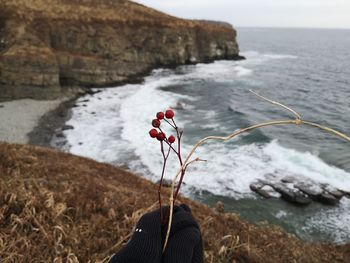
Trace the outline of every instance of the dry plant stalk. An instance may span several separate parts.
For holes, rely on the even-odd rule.
[[[252,93],[263,100],[268,102],[274,105],[281,107],[290,112],[295,116],[295,119],[285,120],[280,120],[272,121],[261,123],[245,128],[238,130],[231,134],[227,136],[209,136],[202,139],[197,142],[192,149],[173,179],[172,183],[170,196],[169,200],[170,212],[166,235],[163,250],[164,251],[167,245],[171,228],[173,212],[173,208],[176,197],[174,199],[174,191],[176,182],[180,174],[184,174],[185,171],[189,164],[194,163],[190,159],[198,147],[202,145],[206,142],[212,140],[216,140],[226,142],[231,140],[240,134],[254,130],[260,128],[269,126],[284,125],[288,125],[290,124],[299,126],[300,125],[305,125],[311,127],[317,128],[324,131],[342,138],[349,142],[350,142],[350,137],[338,131],[328,127],[315,123],[308,121],[303,120],[300,114],[294,110],[288,107],[283,104],[264,97],[253,91],[249,90]]]

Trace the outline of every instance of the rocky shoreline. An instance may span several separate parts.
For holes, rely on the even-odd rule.
[[[275,198],[279,198],[285,201],[293,204],[302,206],[306,206],[310,204],[314,201],[326,205],[337,205],[343,197],[346,198],[350,198],[350,193],[346,191],[333,187],[327,184],[318,183],[310,181],[304,181],[295,177],[290,176],[284,178],[279,181],[269,182],[261,180],[250,184],[250,189],[257,194],[262,197],[266,199]]]
[[[57,130],[63,127],[65,122],[70,119],[71,113],[71,108],[74,106],[75,102],[80,96],[75,97],[61,103],[58,107],[44,114],[40,119],[37,124],[32,131],[28,134],[29,144],[47,147],[51,148],[51,142],[53,137],[56,133]]]
[[[29,142],[28,134],[37,126],[40,119],[44,114],[51,111],[55,109],[67,99],[63,98],[58,100],[44,101],[39,101],[28,99],[5,102],[0,102],[0,141],[4,141],[14,143],[20,143],[24,144]]]
[[[123,0],[117,1],[105,0],[73,1],[57,0],[10,0],[0,2],[0,99],[7,100],[24,98],[45,99],[51,99],[59,97],[71,89],[78,87],[105,87],[140,81],[140,76],[147,74],[153,69],[163,67],[169,67],[187,64],[206,63],[221,59],[233,60],[244,59],[239,54],[239,49],[236,39],[236,30],[229,24],[209,21],[187,20],[174,17],[131,1]]]

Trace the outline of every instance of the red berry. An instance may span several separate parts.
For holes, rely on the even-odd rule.
[[[158,132],[157,139],[157,140],[162,141],[166,139],[166,135],[164,133],[160,132],[159,134]]]
[[[162,112],[158,112],[157,115],[156,114],[157,119],[161,120],[164,119],[164,113]]]
[[[152,121],[152,126],[156,128],[160,127],[160,123],[161,125],[160,120],[156,119],[155,119]]]
[[[165,114],[165,117],[169,119],[172,119],[174,117],[174,113],[173,110],[169,109],[168,109]]]
[[[176,139],[175,138],[172,134],[171,136],[169,136],[168,140],[170,144],[174,143]]]
[[[149,131],[149,135],[153,138],[156,138],[158,134],[158,131],[156,129],[152,129]]]

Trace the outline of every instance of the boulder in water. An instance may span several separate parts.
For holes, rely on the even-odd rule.
[[[314,200],[317,200],[318,196],[322,194],[323,192],[323,190],[319,187],[314,185],[298,182],[300,183],[295,184],[294,187],[307,195]]]
[[[286,183],[296,183],[297,181],[297,179],[293,176],[287,176],[283,178],[282,177],[281,182]]]
[[[71,125],[64,125],[62,128],[63,131],[67,130],[71,130],[75,128]]]
[[[325,191],[326,192],[329,194],[330,194],[338,199],[341,199],[344,195],[344,193],[333,187],[329,185],[325,185],[323,188]]]
[[[275,190],[281,194],[282,199],[283,199],[291,203],[297,204],[300,205],[307,205],[311,203],[311,199],[306,195],[302,192],[294,188],[291,188],[286,185],[287,184],[278,183],[276,184],[271,184],[271,185]]]
[[[336,198],[332,195],[327,193],[322,193],[322,194],[318,196],[317,201],[318,201],[324,204],[329,205],[336,205],[339,201],[340,200]]]
[[[250,189],[259,195],[265,198],[279,198],[280,196],[280,194],[275,191],[267,182],[262,181],[258,181],[251,184],[250,185]]]

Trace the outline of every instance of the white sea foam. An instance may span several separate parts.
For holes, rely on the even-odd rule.
[[[169,74],[168,70],[157,70],[153,75],[147,78],[144,84],[128,85],[121,87],[107,89],[92,97],[88,96],[90,102],[84,102],[85,98],[80,99],[80,104],[86,104],[86,107],[78,107],[73,109],[73,118],[66,124],[73,125],[75,129],[64,131],[71,146],[70,152],[77,154],[90,157],[101,161],[118,163],[122,156],[136,155],[137,161],[127,164],[133,168],[141,166],[137,163],[142,162],[142,169],[147,168],[147,176],[157,181],[162,161],[160,154],[158,142],[149,138],[148,131],[151,127],[150,122],[155,113],[176,104],[184,96],[160,90],[159,88],[184,81],[188,76]],[[210,143],[199,149],[196,156],[209,161],[195,165],[189,171],[186,181],[188,186],[210,191],[216,194],[238,197],[251,194],[249,186],[254,181],[265,178],[269,174],[273,174],[276,181],[289,174],[299,177],[304,180],[326,183],[338,188],[350,191],[350,174],[338,168],[329,165],[311,153],[305,153],[283,147],[275,140],[267,144],[260,145],[254,144],[237,147],[232,143],[227,146],[220,143]],[[173,155],[173,160],[169,162],[166,177],[170,179],[178,169],[178,164]],[[182,120],[177,118],[179,126],[185,129],[189,120]],[[205,114],[207,119],[214,118],[216,112],[208,110]],[[183,153],[189,152],[191,145],[183,145]],[[217,127],[208,123],[201,127]],[[199,65],[199,70],[203,72],[204,65]],[[185,99],[191,99],[188,95]],[[169,136],[170,130],[166,130]],[[197,70],[193,68],[192,73]],[[211,64],[206,66],[211,68]]]
[[[303,228],[304,231],[309,232],[316,231],[324,233],[326,235],[330,236],[329,240],[333,240],[337,243],[349,242],[350,224],[350,212],[349,214],[350,206],[350,198],[342,198],[339,205],[333,209],[323,210],[318,211],[311,217],[305,222],[305,226]]]
[[[160,88],[172,85],[182,85],[197,79],[212,79],[219,82],[221,78],[238,78],[246,74],[253,74],[249,70],[245,73],[245,68],[261,59],[274,59],[260,54],[249,54],[257,59],[249,64],[222,61],[207,65],[201,64],[194,66],[188,66],[183,74],[172,74],[172,70],[156,70],[151,76],[146,78],[144,84],[126,85],[121,87],[106,89],[98,94],[81,98],[78,103],[79,107],[73,109],[73,117],[66,124],[73,125],[75,129],[65,131],[72,153],[89,157],[101,161],[120,165],[125,164],[132,170],[145,176],[152,180],[157,181],[160,175],[162,160],[159,149],[159,142],[148,137],[148,132],[151,127],[150,123],[156,112],[176,105],[179,100],[184,99],[191,101],[197,99],[161,90]],[[206,144],[198,149],[193,158],[199,157],[208,161],[204,163],[196,163],[189,169],[185,179],[186,185],[183,190],[186,194],[194,188],[209,191],[214,194],[229,196],[235,198],[254,196],[249,187],[251,183],[259,179],[274,180],[278,181],[287,175],[293,175],[304,181],[310,181],[329,184],[335,187],[350,191],[350,174],[345,171],[327,164],[314,154],[307,152],[301,152],[281,146],[277,140],[264,144],[253,144],[241,146],[237,146],[232,142],[225,144],[214,142]],[[171,155],[165,176],[168,179],[172,179],[179,167],[175,156]],[[328,218],[329,225],[336,228],[343,227],[335,215]],[[178,116],[177,121],[179,126],[185,129],[191,120],[186,120]],[[207,119],[213,118],[216,113],[209,110],[202,115]],[[348,202],[342,202],[338,212],[344,213],[346,207],[350,206]],[[191,145],[183,144],[183,151],[184,157],[191,150]],[[318,215],[310,219],[309,226],[319,223]],[[217,127],[209,123],[204,123],[201,128],[212,127]],[[172,132],[166,129],[168,135]],[[348,228],[346,234],[350,233]]]
[[[93,97],[89,96],[82,97],[77,103],[80,107],[73,108],[72,118],[67,123],[68,125],[72,125],[75,129],[64,131],[70,146],[70,152],[75,154],[92,158],[96,160],[107,162],[113,162],[117,160],[129,146],[127,142],[118,140],[119,134],[123,127],[123,123],[120,122],[120,107],[124,99],[132,94],[137,87],[133,85],[128,85],[115,89],[107,89]],[[88,102],[83,102],[88,99]]]
[[[276,218],[281,219],[286,217],[291,216],[290,214],[283,210],[279,210],[281,211],[278,211],[275,215]]]
[[[275,60],[292,59],[297,59],[298,57],[294,55],[286,54],[276,54],[266,53],[262,53],[255,51],[245,51],[247,52],[242,52],[242,55],[246,57],[247,59],[239,63],[245,66],[249,66],[258,65],[265,63],[267,63],[271,60]]]
[[[239,147],[226,147],[222,144],[218,143],[213,143],[201,148],[196,156],[209,161],[207,163],[196,165],[188,175],[186,181],[187,184],[205,189],[219,195],[226,195],[236,197],[250,195],[251,191],[249,187],[249,184],[259,179],[274,180],[278,181],[287,175],[293,175],[303,181],[310,181],[322,183],[327,183],[333,186],[346,190],[350,190],[350,174],[338,168],[330,166],[317,157],[309,153],[304,153],[282,147],[276,140],[270,143],[262,145],[253,144]]]
[[[270,54],[266,53],[268,54],[262,54],[263,57],[270,59],[297,59],[298,57],[293,55],[279,54]]]
[[[253,70],[246,68],[245,68],[241,66],[236,66],[235,69],[237,73],[236,73],[238,77],[247,76],[252,74],[253,72]]]
[[[241,62],[223,61],[217,61],[210,64],[200,64],[192,66],[192,70],[186,72],[186,79],[189,80],[199,79],[210,80],[214,80],[217,82],[226,82],[238,78],[246,76],[253,74],[253,70],[245,67],[241,65]]]

